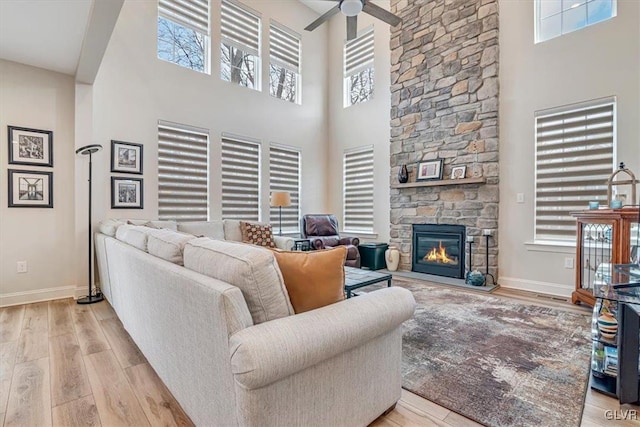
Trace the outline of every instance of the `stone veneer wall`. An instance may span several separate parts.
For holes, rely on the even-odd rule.
[[[420,160],[444,159],[443,179],[449,179],[452,165],[467,165],[467,177],[473,176],[475,153],[477,149],[477,170],[487,181],[483,184],[391,189],[391,244],[398,246],[401,252],[401,270],[411,270],[411,250],[412,224],[459,224],[467,226],[467,234],[475,236],[473,267],[485,271],[485,239],[480,237],[483,229],[490,229],[494,235],[490,238],[490,271],[497,279],[498,177],[498,0],[391,0],[391,11],[402,18],[402,24],[391,29],[391,183],[396,185],[398,169],[405,163],[411,170],[410,182],[415,180],[415,166]]]

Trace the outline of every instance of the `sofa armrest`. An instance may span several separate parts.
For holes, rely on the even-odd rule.
[[[403,288],[393,287],[379,290],[318,309],[296,315],[278,319],[243,329],[230,337],[231,367],[236,382],[249,389],[255,389],[263,387],[316,364],[359,346],[379,336],[398,328],[404,321],[412,317],[415,307],[415,301],[411,292]]]
[[[318,250],[325,249],[325,245],[323,240],[318,238],[309,238],[311,248]]]
[[[340,239],[338,244],[341,245],[352,245],[357,247],[358,246],[360,241],[358,237],[345,237]]]
[[[295,239],[287,237],[281,236],[273,236],[276,247],[279,249],[290,251],[293,250],[294,246]]]

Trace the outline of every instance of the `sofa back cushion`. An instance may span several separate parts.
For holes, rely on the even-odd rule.
[[[152,221],[148,221],[143,224],[144,226],[156,229],[166,229],[174,231],[178,231],[177,222],[173,220],[150,220]]]
[[[221,280],[237,287],[241,290],[255,324],[288,316],[294,314],[278,265],[272,252],[265,249],[249,245],[226,241],[214,240],[207,238],[196,238],[186,244],[184,250],[184,266],[189,269],[216,279]]]
[[[224,221],[224,239],[229,241],[242,242],[242,233],[240,224],[240,220],[226,219]]]
[[[140,250],[147,252],[148,235],[159,230],[153,229],[148,227],[137,225],[123,224],[117,228],[116,235],[115,234],[116,239],[128,244]]]
[[[223,221],[219,220],[217,221],[198,221],[182,222],[178,224],[178,231],[191,234],[200,237],[208,237],[212,239],[221,240],[225,239],[223,224]]]
[[[126,224],[126,220],[116,219],[105,219],[99,223],[98,229],[101,233],[109,236],[114,237],[118,228],[122,225]]]
[[[195,236],[166,229],[157,230],[152,233],[148,234],[148,239],[147,246],[149,254],[153,255],[178,265],[183,265],[183,253],[185,244],[189,241],[195,239]]]

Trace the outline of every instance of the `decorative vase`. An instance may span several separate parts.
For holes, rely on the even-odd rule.
[[[385,252],[385,258],[387,269],[390,271],[395,271],[398,269],[400,258],[400,253],[397,247],[393,246],[389,246],[389,247]]]
[[[406,164],[404,164],[400,169],[398,175],[398,179],[399,183],[407,183],[409,178],[409,175],[408,170]]]
[[[485,282],[485,280],[484,276],[480,271],[476,270],[475,270],[468,273],[466,279],[466,283],[473,286],[483,286]]]

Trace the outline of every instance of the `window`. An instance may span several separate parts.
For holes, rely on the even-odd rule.
[[[300,103],[300,36],[272,21],[270,28],[270,67],[269,72],[270,94],[277,98],[296,103]]]
[[[250,221],[260,221],[260,143],[244,138],[223,134],[222,139],[222,219],[238,219]]]
[[[157,40],[158,58],[165,60],[196,71],[208,72],[209,10],[208,0],[158,0],[158,29]]]
[[[589,201],[598,201],[606,206],[607,194],[607,180],[614,168],[615,112],[615,99],[609,99],[587,104],[577,105],[559,110],[536,113],[536,185],[535,240],[554,240],[575,241],[575,219],[570,216],[570,212],[585,209]]]
[[[188,126],[159,121],[158,128],[158,191],[159,219],[163,220],[192,221],[207,221],[209,217],[208,210],[208,142],[209,138],[208,130],[199,129]]]
[[[300,200],[300,152],[297,150],[272,144],[270,148],[270,192],[279,191],[289,192],[291,199],[291,206],[282,208],[282,232],[299,232]],[[270,215],[270,221],[274,226],[274,232],[277,225],[279,228],[279,208],[271,208]]]
[[[260,29],[261,21],[258,15],[238,3],[227,0],[222,0],[221,15],[221,31],[222,35],[221,50],[221,79],[227,81],[256,90],[260,90]]]
[[[344,105],[346,107],[369,100],[373,97],[374,89],[374,36],[373,27],[357,38],[351,41],[346,41],[344,49],[344,90],[345,96]]]
[[[344,152],[344,169],[343,173],[344,185],[344,213],[343,226],[345,231],[368,232],[373,232],[373,198],[374,194],[373,179],[374,172],[373,165],[374,153],[373,146],[368,146]]]
[[[536,11],[536,42],[541,42],[582,28],[608,19],[616,16],[616,0],[536,0],[535,5]]]

